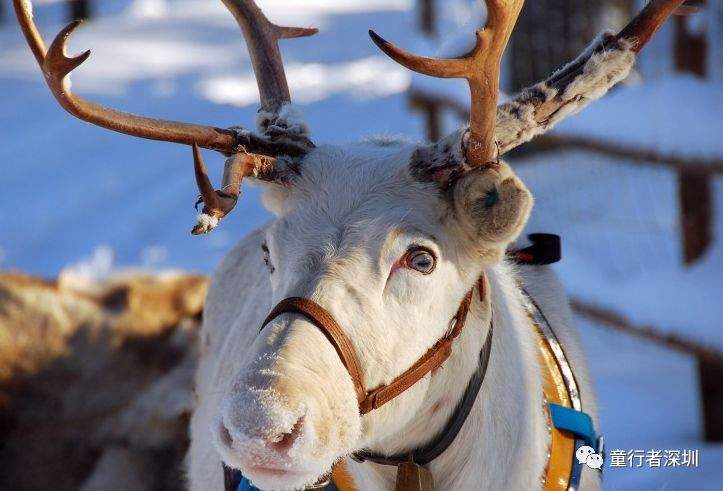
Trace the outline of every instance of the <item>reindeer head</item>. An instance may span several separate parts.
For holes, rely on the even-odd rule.
[[[265,204],[276,216],[258,247],[267,265],[273,304],[287,297],[301,297],[314,304],[305,312],[278,310],[262,325],[253,345],[237,355],[246,361],[231,380],[213,431],[222,459],[265,488],[294,488],[315,482],[337,460],[357,450],[382,444],[394,449],[393,437],[430,405],[439,403],[443,420],[457,402],[443,395],[466,381],[487,334],[492,313],[481,275],[486,268],[502,260],[507,247],[523,229],[533,204],[530,193],[500,156],[599,96],[628,73],[636,52],[682,0],[655,0],[620,35],[605,35],[575,62],[498,108],[497,99],[501,58],[524,0],[487,0],[488,20],[470,54],[445,61],[410,55],[370,32],[374,43],[405,67],[433,76],[466,78],[471,88],[471,124],[430,145],[372,141],[343,147],[314,146],[291,105],[277,40],[313,34],[314,29],[282,28],[268,21],[252,0],[223,0],[240,25],[249,47],[261,97],[257,131],[223,129],[144,118],[104,108],[72,94],[66,76],[88,57],[88,52],[71,59],[64,54],[65,41],[77,24],[66,26],[47,52],[31,18],[29,1],[13,0],[21,26],[55,96],[64,108],[81,119],[130,135],[193,145],[196,177],[204,207],[194,233],[208,233],[235,205],[243,178],[253,178],[266,187]],[[228,155],[221,191],[213,190],[201,157],[200,146]],[[428,375],[449,357],[458,334],[457,356],[446,362],[462,371],[447,370],[432,378]],[[467,315],[477,322],[461,333]],[[395,385],[391,395],[382,388]]]

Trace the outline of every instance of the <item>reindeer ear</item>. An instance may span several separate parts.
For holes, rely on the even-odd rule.
[[[298,159],[294,159],[286,157],[278,157],[275,162],[273,179],[268,179],[268,175],[263,178],[256,178],[250,175],[250,181],[263,189],[262,202],[265,208],[271,212],[277,217],[282,217],[288,212],[289,204],[289,196],[292,191],[293,184],[300,174],[301,170],[301,163]]]
[[[526,224],[533,205],[532,195],[524,184],[513,172],[509,165],[503,162],[498,162],[479,167],[465,173],[455,181],[451,190],[451,195],[456,217],[462,226],[479,245],[498,246],[505,249],[508,244],[516,239]]]
[[[525,226],[533,204],[533,197],[522,181],[515,175],[510,166],[503,162],[490,163],[480,166],[470,166],[465,157],[466,130],[460,130],[433,145],[418,148],[412,156],[410,163],[410,172],[413,178],[419,182],[434,183],[453,210],[455,219],[468,236],[482,249],[491,249],[501,254],[509,243],[515,240]]]

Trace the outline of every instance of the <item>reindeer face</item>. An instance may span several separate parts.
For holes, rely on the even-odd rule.
[[[419,148],[399,145],[391,147],[366,145],[351,149],[319,148],[308,156],[292,186],[272,186],[265,199],[278,218],[267,231],[258,259],[265,258],[275,303],[288,296],[310,297],[333,315],[351,341],[362,368],[365,386],[371,389],[389,382],[410,367],[445,334],[461,300],[474,284],[484,266],[499,260],[508,242],[517,236],[529,213],[532,199],[524,186],[503,163],[453,178],[463,165],[461,154],[452,148],[461,145],[459,136],[435,146]],[[328,471],[334,462],[349,453],[375,444],[381,437],[397,433],[425,405],[429,376],[388,404],[361,417],[352,381],[331,343],[306,317],[285,313],[269,323],[256,340],[247,366],[239,373],[221,408],[217,438],[222,456],[229,465],[239,468],[261,488],[285,488],[309,484]]]
[[[261,106],[256,133],[236,127],[227,129],[148,118],[105,108],[72,93],[67,75],[89,57],[89,51],[70,59],[65,52],[65,44],[78,23],[70,23],[46,48],[33,22],[30,0],[13,1],[20,26],[54,96],[68,112],[83,120],[131,136],[194,145],[195,175],[204,206],[194,233],[208,233],[234,207],[244,177],[268,182],[267,204],[278,220],[267,230],[263,254],[267,261],[274,302],[292,295],[310,298],[331,311],[355,350],[365,388],[384,386],[410,366],[446,332],[457,307],[484,267],[502,259],[506,245],[518,235],[533,204],[529,193],[506,164],[493,162],[498,156],[550,129],[556,122],[578,110],[626,76],[638,51],[683,0],[655,0],[618,35],[605,34],[575,61],[498,108],[497,99],[501,58],[524,0],[486,0],[488,18],[470,53],[449,59],[422,58],[406,52],[371,33],[373,41],[394,60],[415,71],[437,77],[467,79],[471,100],[469,128],[436,144],[419,148],[402,145],[363,145],[344,149],[313,146],[305,124],[291,112],[291,100],[277,41],[314,34],[315,29],[277,26],[267,19],[253,0],[222,0],[243,30],[258,83]],[[312,323],[298,315],[284,314],[271,321],[245,356],[248,366],[237,374],[219,413],[216,438],[223,459],[264,488],[293,488],[308,484],[327,471],[337,459],[357,449],[376,445],[383,436],[393,438],[428,402],[429,377],[422,379],[388,404],[361,417],[352,381],[330,342]],[[221,192],[212,187],[199,148],[214,150],[231,156],[226,165]]]

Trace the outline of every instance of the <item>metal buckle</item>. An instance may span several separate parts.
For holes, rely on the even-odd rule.
[[[456,316],[450,321],[450,324],[445,334],[445,337],[448,337],[453,331],[457,324],[458,320]]]
[[[600,454],[603,458],[603,465],[599,470],[601,477],[604,472],[604,463],[606,458],[604,438],[602,434],[597,438],[596,447],[596,453]]]
[[[327,474],[318,480],[317,482],[310,486],[303,489],[310,491],[315,490],[322,490],[331,483],[331,474]]]

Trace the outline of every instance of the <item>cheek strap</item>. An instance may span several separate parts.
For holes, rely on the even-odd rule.
[[[415,363],[391,382],[367,392],[364,385],[361,367],[352,344],[332,314],[311,299],[299,297],[290,297],[282,300],[274,307],[262,324],[261,331],[270,322],[283,313],[294,313],[304,316],[322,332],[335,349],[353,382],[358,401],[360,414],[365,414],[384,405],[405,391],[429,373],[441,366],[451,356],[453,340],[459,336],[464,327],[472,298],[471,289],[462,300],[456,314],[452,320],[450,331],[431,348]],[[479,279],[480,298],[485,299],[484,277]]]

